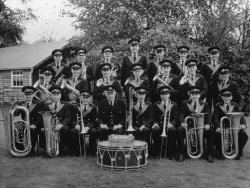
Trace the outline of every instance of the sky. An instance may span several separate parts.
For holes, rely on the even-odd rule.
[[[63,38],[67,39],[71,38],[74,34],[78,34],[73,25],[72,24],[75,20],[74,18],[66,17],[67,16],[62,17],[60,12],[63,8],[70,11],[70,7],[66,6],[68,4],[67,0],[28,0],[26,4],[22,4],[20,0],[7,0],[6,5],[13,9],[19,8],[21,9],[27,7],[32,8],[37,17],[38,17],[36,21],[30,21],[25,24],[26,30],[23,36],[24,41],[31,44],[36,41],[42,38],[42,36],[47,36],[52,35],[52,38],[59,40]]]

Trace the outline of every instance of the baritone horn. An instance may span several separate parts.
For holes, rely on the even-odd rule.
[[[196,159],[200,158],[203,154],[203,141],[204,123],[204,113],[195,113],[191,115],[186,117],[185,119],[186,129],[186,136],[187,148],[187,152],[190,158],[195,159]]]
[[[60,123],[58,118],[55,113],[56,112],[48,111],[39,112],[42,114],[42,115],[44,123],[44,128],[46,140],[46,151],[48,156],[50,157],[54,157],[58,155],[59,153],[59,152],[60,132],[55,129],[57,124],[59,124]]]
[[[243,115],[243,113],[241,112],[235,112],[231,113],[227,113],[226,116],[222,117],[220,121],[221,135],[222,153],[225,158],[229,159],[233,159],[236,157],[237,157],[239,151],[238,144],[238,134],[240,127],[239,129],[240,124],[240,120]]]
[[[4,121],[5,133],[7,149],[9,154],[13,157],[24,157],[30,154],[32,148],[31,143],[30,125],[29,116],[29,112],[25,107],[19,106],[17,108],[10,110],[9,115],[6,115],[2,121]],[[21,116],[22,112],[24,112],[25,116],[25,120],[23,120]],[[15,112],[20,112],[19,116],[15,116]]]

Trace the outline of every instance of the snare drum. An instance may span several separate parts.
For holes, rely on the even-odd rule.
[[[138,170],[142,168],[145,168],[147,164],[148,151],[148,147],[147,142],[134,140],[132,145],[128,146],[115,146],[111,145],[108,141],[103,141],[98,143],[97,148],[97,165],[101,168],[115,170]]]

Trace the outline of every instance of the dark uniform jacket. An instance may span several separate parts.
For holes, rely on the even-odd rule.
[[[61,77],[63,75],[68,79],[71,75],[71,71],[69,67],[64,63],[61,63],[58,69],[55,62],[47,66],[50,67],[56,72],[54,73],[56,73],[53,80],[56,84],[57,79]]]
[[[100,126],[100,124],[107,124],[108,128],[113,128],[114,125],[122,124],[123,128],[125,127],[126,115],[126,105],[124,101],[117,99],[114,102],[113,106],[110,106],[110,105],[107,99],[104,99],[98,106],[98,126]]]
[[[165,111],[162,101],[159,101],[153,105],[153,109],[154,115],[153,114],[154,123],[158,123],[159,127],[163,127]],[[178,105],[174,102],[171,101],[171,105],[166,107],[167,113],[166,117],[168,121],[169,118],[169,121],[172,125],[176,127],[180,125],[177,124],[178,112]]]
[[[94,76],[94,70],[93,66],[89,65],[86,67],[86,79],[88,84],[88,88],[91,92],[93,90],[93,86]],[[81,78],[83,78],[82,75],[83,77],[83,72],[81,72]]]
[[[141,77],[138,79],[138,83],[137,80],[133,77],[131,77],[129,78],[132,83],[133,84],[129,83],[125,86],[125,92],[128,93],[129,91],[129,89],[130,87],[135,88],[134,85],[137,87],[142,86],[147,88],[150,89],[149,81],[147,77]]]
[[[149,81],[151,88],[153,87],[153,79],[156,74],[157,74],[158,70],[159,64],[157,60],[153,61],[151,61],[149,62],[148,71],[147,73]]]
[[[226,116],[226,113],[235,112],[240,112],[240,110],[238,104],[234,102],[231,102],[229,106],[229,110],[228,111],[226,105],[222,102],[218,103],[215,106],[213,117],[213,122],[215,130],[216,129],[220,127],[220,121],[222,117]],[[246,121],[244,116],[243,115],[240,121],[240,124],[242,124],[246,125]]]
[[[121,85],[123,86],[128,77],[131,77],[131,65],[137,63],[141,64],[143,69],[144,69],[144,74],[146,74],[147,73],[148,65],[146,57],[142,55],[139,55],[139,57],[137,57],[136,61],[134,61],[132,56],[127,56],[123,57],[121,68]]]
[[[144,103],[141,112],[139,109],[138,104],[135,104],[133,107],[133,112],[132,117],[133,115],[133,120],[132,122],[133,126],[137,127],[141,127],[143,125],[150,128],[152,126],[153,122],[153,107],[151,103],[146,103],[148,102]]]
[[[61,101],[58,105],[56,111],[55,108],[55,104],[54,102],[49,105],[44,105],[44,111],[51,111],[56,113],[54,114],[58,117],[60,124],[61,124],[67,127],[72,128],[71,116],[71,112],[72,108],[70,104],[66,102]]]
[[[172,68],[170,73],[176,75],[177,77],[181,77],[181,74],[183,74],[183,70],[181,69],[183,69],[181,63],[177,62],[175,63],[173,63]]]
[[[204,125],[209,124],[211,127],[211,116],[209,107],[207,103],[200,100],[197,105],[196,110],[195,112],[194,107],[192,103],[192,100],[186,100],[182,102],[180,109],[179,118],[180,124],[185,122],[185,118],[196,112],[199,113],[207,113],[204,116]]]
[[[103,77],[102,72],[100,68],[100,67],[104,62],[105,64],[105,60],[102,60],[98,62],[97,63],[95,70],[95,80],[97,80]],[[110,64],[112,65],[112,69],[115,65],[118,69],[116,72],[117,73],[117,77],[114,79],[118,79],[118,81],[121,77],[121,71],[120,64],[116,62],[114,58],[112,58]]]

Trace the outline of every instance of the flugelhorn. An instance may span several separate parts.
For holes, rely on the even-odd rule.
[[[186,137],[187,149],[187,153],[191,159],[196,159],[200,158],[203,154],[203,141],[204,123],[204,113],[195,113],[191,115],[186,117],[185,119],[186,129]]]
[[[240,124],[240,120],[243,115],[243,113],[241,112],[234,112],[230,113],[227,113],[226,116],[222,117],[220,121],[221,135],[222,153],[225,158],[229,159],[233,159],[236,157],[237,157],[239,151],[238,144],[238,134],[240,127],[239,129]]]
[[[9,154],[14,157],[24,157],[30,154],[32,148],[31,143],[30,126],[29,117],[29,113],[28,111],[25,107],[19,106],[14,109],[10,110],[9,115],[5,116],[3,120],[4,121],[5,133],[7,149]],[[25,119],[27,120],[23,120],[20,116],[16,117],[15,114],[16,111],[22,112],[22,110],[25,114]]]

